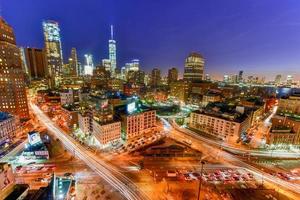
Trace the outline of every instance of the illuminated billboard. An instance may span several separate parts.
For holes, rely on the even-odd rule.
[[[130,103],[127,105],[127,112],[130,113],[134,113],[132,112],[136,111],[136,103],[134,102]]]
[[[31,132],[29,133],[28,134],[28,140],[30,145],[34,145],[37,144],[42,143],[40,135],[38,132]]]

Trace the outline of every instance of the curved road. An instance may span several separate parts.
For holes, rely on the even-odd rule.
[[[73,153],[80,159],[86,163],[86,164],[106,181],[123,195],[126,199],[133,200],[146,200],[150,198],[142,191],[129,179],[121,173],[113,166],[102,160],[98,158],[91,152],[82,146],[77,143],[71,136],[67,135],[61,130],[35,105],[30,103],[31,108],[38,118],[47,128],[50,131],[62,142],[66,149]]]
[[[244,155],[244,154],[253,156],[262,157],[268,157],[287,158],[300,158],[300,153],[292,152],[272,151],[261,151],[253,150],[241,149],[225,144],[221,141],[212,140],[202,136],[196,133],[195,132],[185,128],[183,128],[177,125],[175,121],[173,120],[171,123],[174,128],[182,132],[186,132],[185,133],[197,138],[209,144],[220,147],[229,152],[236,154]]]
[[[298,199],[300,195],[300,185],[291,183],[283,180],[279,178],[273,176],[246,163],[241,160],[233,155],[224,151],[217,151],[221,154],[220,156],[224,158],[231,164],[245,169],[261,177],[263,176],[264,180],[265,180],[274,185],[279,190],[283,190],[287,195],[287,193],[294,198]],[[216,145],[210,145],[212,144],[211,140],[206,139],[191,131],[187,131],[175,125],[173,125],[174,130],[169,133],[174,134],[184,135],[184,139],[186,136],[188,140],[190,138],[195,141],[199,141],[198,145],[212,147],[212,146],[216,149],[220,149],[215,146]],[[289,193],[290,190],[293,193]],[[193,144],[193,145],[197,145],[198,144]],[[177,138],[176,135],[175,138]]]

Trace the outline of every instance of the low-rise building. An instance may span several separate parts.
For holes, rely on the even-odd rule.
[[[98,142],[101,147],[104,148],[121,140],[121,122],[117,120],[115,120],[113,115],[113,111],[111,107],[108,103],[108,99],[104,100],[97,102],[101,104],[98,104],[94,109],[90,110],[87,110],[80,113],[79,114],[78,118],[79,122],[79,127],[81,131],[88,135],[94,136],[94,137]]]
[[[74,91],[76,90],[71,89],[67,89],[60,92],[60,97],[61,105],[70,104],[74,104],[77,100],[77,103],[79,99],[78,94],[78,90]]]
[[[272,119],[272,125],[267,135],[267,143],[270,144],[286,144],[299,145],[300,143],[300,120],[298,119],[286,116],[275,115]]]
[[[222,94],[218,91],[213,90],[209,90],[206,94],[203,95],[202,103],[202,107],[203,106],[205,107],[208,103],[215,102],[220,102],[222,98],[221,95]]]
[[[226,104],[217,103],[215,104],[209,104],[205,109],[192,112],[190,117],[190,121],[189,125],[190,127],[214,136],[219,138],[227,142],[232,143],[236,143],[240,138],[242,133],[246,131],[250,126],[250,117],[246,113],[242,113],[238,112],[235,108],[229,108]]]
[[[144,134],[149,133],[156,131],[156,111],[154,110],[148,109],[144,109],[139,105],[137,105],[137,102],[133,102],[121,107],[118,111],[122,126],[122,130],[125,134],[125,138],[123,139],[130,139]]]
[[[16,134],[16,120],[14,116],[8,113],[4,112],[0,112],[0,145],[14,138]]]

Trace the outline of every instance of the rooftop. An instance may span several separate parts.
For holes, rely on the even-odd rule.
[[[212,103],[209,103],[204,109],[200,110],[192,111],[195,113],[208,115],[213,117],[217,117],[223,119],[240,123],[242,122],[248,117],[246,113],[243,114],[236,111],[236,106],[234,105],[224,103],[220,102],[216,102]]]
[[[0,112],[0,122],[1,122],[13,117],[14,116],[9,113],[5,112]]]

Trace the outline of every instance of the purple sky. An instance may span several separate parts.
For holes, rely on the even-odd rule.
[[[148,71],[157,66],[165,73],[169,67],[176,66],[182,72],[186,55],[192,51],[200,52],[206,59],[205,71],[215,77],[221,77],[225,74],[234,74],[243,69],[246,75],[256,75],[265,76],[269,79],[274,79],[276,74],[291,74],[300,80],[300,0],[292,0],[187,0],[181,1],[165,0],[50,0],[2,0],[1,5],[2,15],[14,28],[19,46],[43,47],[42,21],[48,19],[57,20],[60,24],[64,58],[69,56],[71,47],[76,47],[82,61],[84,53],[92,53],[97,64],[101,59],[107,57],[109,32],[109,25],[114,24],[116,32],[118,64],[119,67],[134,58],[140,58],[143,70]]]

